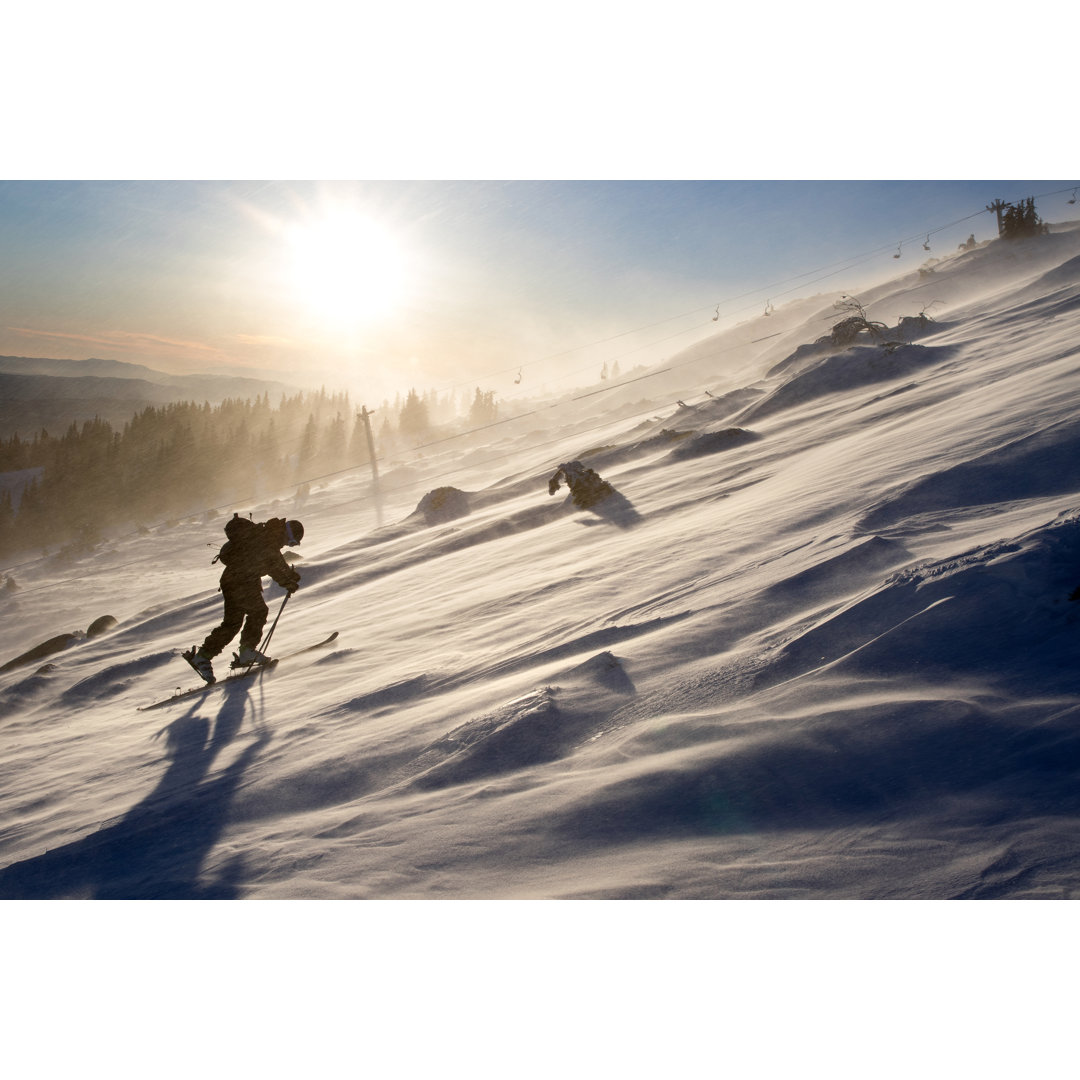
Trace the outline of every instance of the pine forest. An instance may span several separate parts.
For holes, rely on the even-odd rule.
[[[363,417],[346,394],[323,391],[284,396],[275,408],[267,395],[251,400],[229,399],[216,405],[185,402],[143,409],[118,431],[101,419],[72,424],[61,437],[42,430],[29,439],[14,435],[0,444],[0,494],[0,560],[44,549],[79,555],[111,535],[194,514],[210,513],[370,462]],[[411,392],[403,399],[385,403],[369,415],[377,457],[420,444],[437,429],[463,421],[475,425],[494,420],[498,412],[493,393],[476,390],[474,397]]]

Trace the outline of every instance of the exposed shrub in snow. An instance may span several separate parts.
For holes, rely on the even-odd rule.
[[[888,330],[884,323],[868,321],[864,316],[851,316],[834,325],[830,334],[818,339],[817,344],[829,344],[839,347],[845,347],[855,342],[860,334],[867,333],[874,339],[880,339]]]
[[[453,487],[440,487],[426,494],[417,506],[417,512],[423,515],[427,524],[437,524],[465,516],[471,512],[467,493]]]
[[[928,330],[933,320],[923,312],[916,316],[902,316],[896,328],[899,336],[905,340],[909,340]]]
[[[581,461],[574,461],[561,464],[549,481],[549,494],[555,494],[564,479],[570,490],[574,505],[583,509],[593,506],[615,493],[615,489],[593,470],[582,465]]]

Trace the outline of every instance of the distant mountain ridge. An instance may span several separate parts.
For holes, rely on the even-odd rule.
[[[153,382],[166,383],[177,377],[149,368],[144,365],[105,359],[93,358],[82,360],[11,356],[0,356],[0,373],[65,377],[93,376],[111,378],[140,378]]]
[[[125,401],[167,402],[177,399],[177,389],[139,378],[114,378],[89,375],[65,377],[35,374],[11,374],[0,371],[0,400],[6,401],[13,400],[32,401],[52,399],[63,401],[93,400],[114,398]]]
[[[250,399],[268,393],[275,395],[295,392],[296,388],[282,382],[237,376],[208,374],[172,375],[137,364],[101,359],[78,360],[0,356],[0,437],[9,438],[16,433],[24,439],[43,428],[56,435],[73,423],[80,423],[97,417],[119,427],[144,408],[183,401],[219,403],[228,398]]]

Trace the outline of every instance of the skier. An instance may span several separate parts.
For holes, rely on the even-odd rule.
[[[564,479],[571,493],[573,503],[580,508],[587,508],[596,504],[614,493],[614,488],[593,470],[584,466],[581,462],[577,460],[561,464],[549,481],[549,495],[556,494],[560,485],[560,480]]]
[[[299,586],[300,574],[284,560],[280,548],[298,545],[304,534],[302,522],[275,518],[259,525],[235,514],[225,529],[228,539],[213,562],[221,561],[225,567],[218,586],[224,597],[224,614],[222,623],[210,632],[201,646],[184,652],[183,656],[208,683],[216,681],[211,660],[223,650],[242,628],[239,651],[231,667],[242,667],[268,663],[270,659],[257,650],[269,611],[262,594],[262,577],[268,575],[291,595]]]

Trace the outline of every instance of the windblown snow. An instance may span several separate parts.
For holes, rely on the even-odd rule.
[[[179,655],[220,620],[215,551],[226,513],[115,539],[75,564],[43,557],[11,572],[18,587],[1,592],[0,665],[61,634],[75,634],[65,649],[0,672],[0,898],[649,898],[653,899],[1070,898],[1080,893],[1080,605],[1069,598],[1080,582],[1080,224],[1032,240],[989,243],[860,295],[869,317],[890,326],[926,311],[919,333],[814,346],[836,321],[839,293],[806,298],[687,350],[643,377],[382,463],[384,525],[376,523],[370,475],[361,470],[324,483],[300,506],[290,496],[235,510],[302,517],[301,587],[285,609],[270,652],[286,656],[339,631],[331,646],[298,655],[266,672],[148,712],[139,709],[198,683]],[[586,511],[546,487],[549,475],[572,459],[596,470],[617,494]],[[90,637],[77,633],[107,614],[117,625]],[[272,616],[283,593],[267,586]]]

